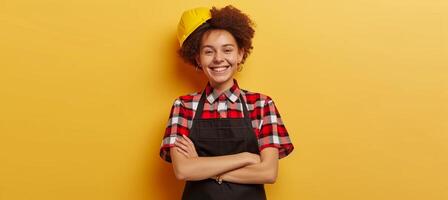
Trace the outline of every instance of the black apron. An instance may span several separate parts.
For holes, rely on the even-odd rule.
[[[203,111],[205,99],[205,92],[203,92],[195,115],[189,137],[193,142],[199,157],[230,155],[245,152],[259,154],[258,142],[252,127],[246,104],[242,96],[240,94],[240,100],[243,108],[244,118],[233,118],[201,119]],[[182,199],[185,200],[261,200],[266,199],[264,184],[244,184],[232,183],[223,181],[222,184],[218,184],[215,180],[211,179],[196,181],[186,181]]]

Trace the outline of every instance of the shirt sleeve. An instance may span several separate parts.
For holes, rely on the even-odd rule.
[[[258,141],[260,152],[267,147],[274,147],[279,149],[279,158],[285,157],[293,151],[294,147],[290,140],[289,135],[283,123],[280,115],[272,99],[268,97],[267,98],[263,107],[261,115],[261,120],[258,137]]]
[[[186,117],[188,115],[180,99],[176,99],[173,104],[165,131],[160,150],[160,157],[167,162],[171,162],[170,152],[170,148],[174,146],[175,141],[176,137],[183,135],[189,135],[188,121]]]

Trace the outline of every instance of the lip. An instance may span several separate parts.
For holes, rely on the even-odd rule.
[[[231,66],[229,65],[225,65],[227,66],[218,66],[210,67],[208,68],[212,71],[211,72],[220,74],[226,72]]]

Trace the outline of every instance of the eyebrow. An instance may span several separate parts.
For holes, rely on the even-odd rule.
[[[203,47],[202,45],[200,49],[207,48],[205,47],[213,48],[215,48],[211,45],[203,45]],[[229,46],[233,47],[236,45],[230,44],[224,44],[226,45],[222,45],[222,47],[226,47]]]

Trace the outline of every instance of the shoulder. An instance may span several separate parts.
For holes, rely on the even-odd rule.
[[[199,92],[195,92],[183,95],[182,95],[175,99],[174,104],[188,109],[193,109],[193,105],[195,105],[199,102],[201,95],[201,93]]]
[[[271,97],[267,95],[262,93],[245,90],[242,89],[243,93],[245,94],[246,100],[248,104],[253,104],[261,106],[263,106],[267,104],[272,103],[272,99]]]

